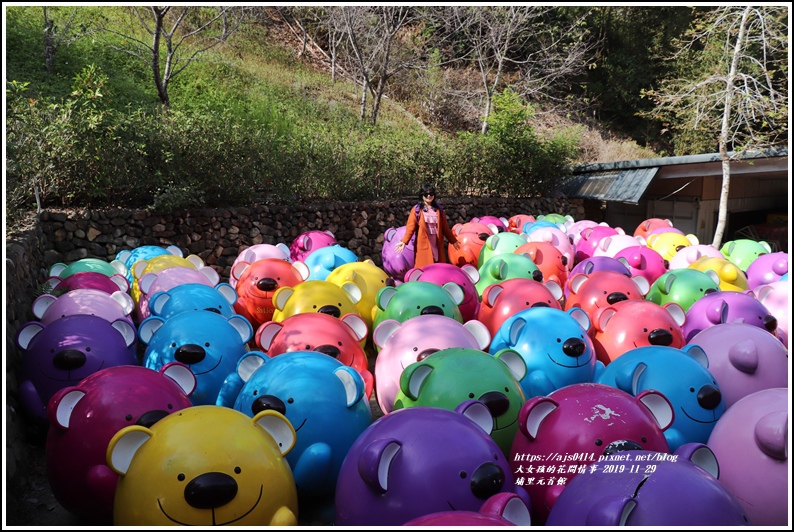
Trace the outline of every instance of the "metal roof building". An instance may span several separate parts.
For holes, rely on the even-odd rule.
[[[587,218],[599,221],[605,221],[614,227],[621,227],[628,233],[632,233],[639,223],[648,218],[669,218],[679,230],[696,235],[701,243],[711,243],[716,225],[722,181],[722,161],[717,153],[582,165],[575,168],[559,191],[568,197],[586,199]],[[746,154],[730,162],[731,178],[728,207],[729,215],[723,242],[743,237],[739,232],[749,226],[759,226],[760,236],[775,241],[779,249],[788,249],[788,223],[791,207],[790,170],[787,147]]]

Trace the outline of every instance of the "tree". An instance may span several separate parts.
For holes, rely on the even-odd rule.
[[[646,92],[656,103],[652,116],[668,120],[673,128],[698,132],[717,142],[723,173],[717,224],[712,246],[720,248],[726,225],[730,183],[730,163],[747,152],[775,146],[788,137],[788,94],[788,6],[724,6],[699,13],[675,57],[682,75],[662,82],[659,90]]]
[[[457,32],[464,36],[464,45],[469,49],[463,58],[473,62],[480,74],[484,104],[480,133],[485,134],[488,129],[488,120],[492,110],[494,93],[500,89],[508,72],[518,70],[520,75],[515,85],[516,91],[524,97],[549,98],[553,96],[551,89],[554,85],[583,71],[587,63],[587,54],[593,47],[588,36],[581,17],[566,21],[557,8],[548,6],[457,6],[449,8]]]
[[[147,43],[132,32],[128,34],[118,30],[105,27],[103,31],[123,37],[123,44],[107,43],[114,49],[141,59],[151,66],[156,92],[165,111],[171,106],[167,87],[173,78],[182,72],[192,63],[201,59],[202,54],[224,42],[236,31],[246,15],[248,8],[230,7],[151,6],[148,10],[136,7],[127,8],[133,14],[143,31],[151,37],[151,42]]]
[[[42,6],[43,22],[43,52],[46,69],[48,73],[52,73],[55,63],[55,58],[59,49],[64,46],[67,46],[78,39],[88,34],[85,25],[81,25],[79,29],[75,29],[74,24],[77,13],[77,8],[74,8],[68,16],[60,25],[56,24],[53,11],[57,8]]]

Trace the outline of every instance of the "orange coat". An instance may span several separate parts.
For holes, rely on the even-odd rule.
[[[410,211],[406,225],[405,233],[402,239],[403,243],[408,244],[415,232],[417,233],[415,244],[415,258],[414,267],[418,268],[434,263],[433,255],[422,208],[420,207],[418,222],[414,207]],[[437,240],[438,246],[438,262],[443,263],[447,262],[446,247],[444,243],[445,236],[451,245],[457,243],[457,238],[449,227],[445,211],[439,209],[439,219]]]

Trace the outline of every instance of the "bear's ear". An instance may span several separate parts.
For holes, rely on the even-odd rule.
[[[544,283],[543,284],[549,291],[552,295],[555,301],[560,301],[563,296],[563,291],[561,285],[555,281],[551,280]]]
[[[405,282],[411,281],[415,281],[420,280],[421,275],[425,272],[420,268],[412,268],[407,271],[404,277]]]
[[[238,332],[243,343],[247,343],[253,336],[253,327],[247,319],[240,315],[233,315],[228,319],[228,323]]]
[[[379,290],[376,296],[377,305],[380,310],[385,310],[389,302],[397,293],[397,287],[385,286]]]
[[[68,387],[60,390],[53,395],[48,403],[47,410],[48,417],[53,426],[66,431],[69,427],[70,419],[75,406],[85,395],[84,391],[76,387]]]
[[[209,281],[213,287],[217,285],[220,281],[220,276],[215,269],[209,266],[203,266],[199,268],[198,267],[198,271],[202,273]]]
[[[136,339],[136,332],[132,324],[131,324],[125,319],[118,319],[111,323],[112,327],[118,331],[123,337],[127,347],[131,347],[135,343]]]
[[[151,287],[154,282],[157,278],[157,274],[150,272],[143,275],[138,281],[138,287],[141,292],[148,295]]]
[[[112,260],[110,263],[112,267],[116,270],[116,272],[122,275],[126,276],[128,272],[128,269],[126,265],[122,262],[118,260]]]
[[[639,388],[639,380],[643,372],[647,369],[647,365],[644,362],[634,361],[630,363],[623,364],[615,374],[615,387],[623,391],[632,395],[637,395]]]
[[[131,257],[132,253],[131,250],[123,250],[119,252],[115,258],[120,261],[126,264],[127,260]]]
[[[480,279],[480,275],[478,269],[471,264],[467,263],[460,267],[463,272],[469,279],[475,285]]]
[[[663,308],[671,315],[673,319],[679,326],[683,326],[686,321],[686,314],[682,307],[677,303],[671,302],[664,305],[663,304]]]
[[[682,445],[677,448],[674,453],[677,456],[690,461],[717,479],[719,479],[719,464],[715,454],[707,445],[700,442],[690,442]]]
[[[50,294],[42,294],[41,296],[37,297],[34,301],[32,305],[32,312],[36,318],[41,319],[46,311],[57,299],[56,297]]]
[[[373,331],[373,341],[378,348],[383,349],[389,339],[398,331],[402,324],[402,323],[397,320],[391,319],[386,319],[377,325]]]
[[[352,282],[344,282],[341,286],[342,290],[347,294],[354,304],[357,304],[362,299],[363,295],[361,290],[358,285]]]
[[[636,398],[643,405],[647,408],[655,419],[658,426],[663,431],[670,427],[674,420],[674,410],[668,399],[662,394],[654,390],[647,390],[639,393]]]
[[[291,263],[293,267],[297,272],[303,281],[308,279],[311,273],[310,269],[306,263],[302,261],[295,261]]]
[[[272,347],[273,340],[277,333],[283,329],[283,324],[279,322],[269,321],[259,326],[256,332],[255,340],[257,345],[264,351],[266,352]]]
[[[516,345],[521,334],[526,325],[526,320],[522,317],[517,317],[511,322],[507,331],[508,341],[508,345],[512,347]]]
[[[471,333],[475,340],[479,349],[486,352],[492,340],[492,336],[489,330],[485,324],[478,320],[474,319],[464,322],[463,327],[470,333]]]
[[[575,294],[578,292],[584,282],[586,282],[589,278],[587,274],[578,273],[570,277],[568,281],[568,286],[571,292]]]
[[[242,260],[233,265],[230,273],[231,277],[235,279],[235,280],[239,280],[246,268],[250,266],[251,263],[244,260]]]
[[[680,349],[684,351],[698,362],[702,366],[707,369],[709,368],[709,361],[708,356],[704,349],[700,346],[695,344],[687,344]]]
[[[648,281],[643,275],[632,276],[632,279],[637,286],[640,292],[643,296],[647,295],[650,289],[650,285]]]
[[[128,293],[130,289],[130,285],[129,282],[125,276],[119,274],[115,274],[110,276],[110,280],[119,287],[119,291],[126,293]]]
[[[108,447],[106,456],[108,465],[114,472],[121,476],[126,475],[132,460],[135,454],[141,446],[154,436],[154,432],[148,428],[140,425],[131,425],[120,430],[112,437]]]
[[[493,284],[486,287],[482,295],[482,303],[486,305],[489,308],[493,308],[495,304],[497,297],[504,291],[504,287],[498,284]]]
[[[166,249],[169,253],[175,256],[182,258],[184,258],[183,251],[178,247],[174,245],[169,245]]]
[[[422,363],[414,363],[407,366],[402,372],[399,379],[400,389],[408,398],[415,401],[419,395],[421,387],[426,378],[431,374],[434,369],[430,364]]]
[[[573,307],[567,312],[578,324],[585,332],[589,331],[591,323],[588,315],[586,311],[579,307]]]
[[[238,296],[234,288],[228,283],[222,282],[224,283],[219,283],[214,287],[224,298],[230,305],[234,305],[238,301]]]
[[[610,319],[617,313],[617,309],[612,306],[607,306],[609,307],[604,307],[597,310],[594,316],[594,327],[597,332],[604,332]]]
[[[519,382],[527,375],[527,367],[526,362],[522,356],[517,351],[510,349],[503,349],[494,354],[494,358],[505,364],[515,380]]]
[[[377,494],[382,494],[386,493],[388,489],[389,471],[393,460],[397,453],[401,450],[402,446],[401,442],[393,438],[376,439],[368,444],[362,451],[358,461],[358,471],[365,484],[373,491]]]
[[[286,417],[274,410],[263,410],[253,417],[254,423],[266,430],[275,441],[282,456],[284,456],[291,451],[294,446],[296,439],[296,434],[293,427]]]
[[[192,254],[184,258],[198,270],[205,266],[203,259],[201,259],[198,255]]]
[[[456,305],[460,305],[464,301],[465,293],[462,287],[458,283],[452,282],[446,282],[442,287],[450,296],[452,300]]]
[[[538,396],[528,400],[520,409],[518,418],[519,424],[519,429],[530,441],[534,441],[538,434],[541,425],[544,419],[559,406],[557,402],[551,398],[544,396]]]
[[[17,332],[16,339],[16,343],[18,347],[24,350],[27,350],[33,338],[45,328],[44,324],[40,322],[28,322]]]
[[[631,513],[637,505],[636,499],[626,496],[609,496],[599,501],[599,504],[593,506],[586,517],[585,526],[598,526],[611,528],[625,525]]]
[[[365,387],[364,381],[360,374],[354,369],[348,366],[343,366],[334,370],[334,374],[340,381],[344,387],[346,399],[346,406],[349,408],[358,403],[364,395]]]
[[[348,327],[355,340],[359,342],[363,341],[368,336],[368,328],[366,323],[360,315],[353,313],[347,313],[340,318],[340,320],[344,325]]]
[[[277,288],[272,297],[272,302],[275,308],[281,311],[283,311],[289,298],[293,295],[295,291],[293,287],[287,286],[284,286]]]
[[[285,243],[281,242],[277,243],[274,247],[284,255],[285,260],[290,261],[290,252],[289,248]]]
[[[48,273],[48,277],[60,277],[60,275],[68,266],[64,263],[55,263],[50,269]]]
[[[240,358],[237,364],[237,372],[243,382],[248,382],[255,371],[266,364],[270,360],[269,357],[256,351],[250,351]]]
[[[137,260],[132,266],[132,272],[135,279],[139,279],[142,275],[144,270],[148,265],[148,261],[144,260]]]
[[[149,316],[141,322],[138,332],[138,336],[143,343],[148,345],[154,333],[165,323],[164,319],[158,316]]]
[[[500,492],[490,497],[484,502],[479,511],[483,514],[499,516],[518,526],[531,526],[531,520],[530,510],[525,501],[517,493],[504,492]]]
[[[163,307],[167,301],[171,299],[171,295],[167,292],[157,292],[150,297],[149,304],[150,315],[161,315]]]
[[[491,435],[494,427],[494,419],[485,403],[477,400],[469,400],[463,402],[455,408],[455,411],[463,415],[467,418],[475,422],[486,434]]]
[[[128,293],[120,291],[116,291],[109,296],[120,305],[125,315],[129,315],[133,312],[135,304],[133,299]]]
[[[179,362],[172,362],[163,366],[159,372],[172,380],[180,387],[187,396],[190,396],[195,390],[197,386],[197,380],[195,374],[191,371],[189,367]]]

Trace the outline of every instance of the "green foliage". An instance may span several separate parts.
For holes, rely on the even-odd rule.
[[[6,120],[7,213],[35,208],[37,188],[43,206],[120,206],[164,211],[199,206],[247,205],[256,200],[297,201],[302,199],[347,200],[413,196],[422,182],[435,182],[449,194],[485,193],[520,195],[541,194],[564,173],[576,146],[576,132],[566,132],[552,139],[539,139],[531,127],[532,111],[514,93],[497,94],[489,135],[463,133],[449,138],[429,134],[385,100],[378,126],[364,125],[358,118],[357,89],[348,82],[331,83],[329,76],[295,62],[294,57],[263,37],[266,31],[256,25],[243,28],[238,39],[212,59],[192,64],[188,74],[175,78],[170,89],[172,105],[166,114],[160,108],[150,76],[140,60],[114,52],[101,42],[85,37],[58,51],[55,72],[47,75],[40,54],[40,12],[32,7],[9,8],[9,42]],[[116,8],[80,7],[85,24],[114,24],[125,19]]]

